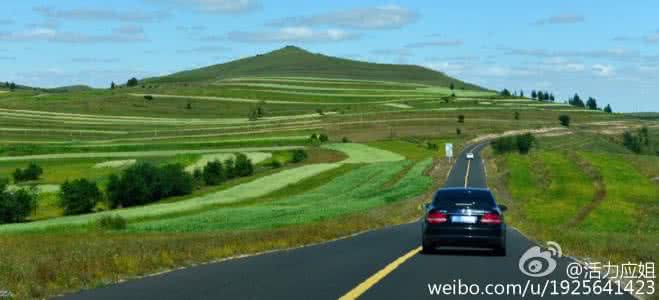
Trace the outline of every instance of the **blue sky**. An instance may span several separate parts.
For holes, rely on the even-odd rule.
[[[610,102],[615,111],[659,111],[659,17],[659,1],[479,1],[325,1],[195,0],[33,1],[25,0],[4,2],[0,17],[0,80],[45,87],[79,84],[106,87],[112,81],[123,82],[128,78],[158,75],[213,64],[266,52],[291,44],[325,54],[375,62],[416,64],[439,70],[456,77],[493,89],[551,90],[561,101],[577,92],[582,96],[594,96],[602,106]]]

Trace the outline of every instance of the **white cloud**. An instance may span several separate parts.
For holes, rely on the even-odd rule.
[[[542,25],[563,24],[571,24],[583,22],[586,20],[582,15],[572,14],[567,14],[563,14],[551,16],[547,18],[541,19],[533,23],[535,25]]]
[[[323,25],[359,29],[393,29],[402,27],[416,20],[419,14],[400,6],[394,5],[352,9],[309,16],[302,16],[279,19],[269,23],[269,25],[280,26],[314,26]]]
[[[148,2],[164,4],[174,4],[183,8],[191,8],[200,12],[212,14],[220,14],[243,13],[255,10],[261,7],[259,2],[255,0],[147,0]]]
[[[137,42],[146,40],[141,27],[133,25],[125,25],[114,29],[111,34],[91,34],[76,32],[65,32],[50,28],[35,28],[24,31],[12,32],[0,32],[0,40],[13,41],[43,41],[61,43],[94,43],[117,42]]]
[[[250,32],[234,31],[227,34],[227,38],[231,41],[249,43],[272,43],[295,42],[337,42],[359,38],[359,34],[350,33],[339,29],[315,30],[308,27],[286,27],[275,31],[258,31]]]
[[[166,12],[146,12],[139,10],[128,10],[122,11],[110,9],[90,9],[86,8],[63,10],[65,9],[59,10],[55,8],[47,6],[39,6],[32,8],[35,12],[45,17],[52,19],[63,19],[87,21],[114,21],[137,22],[151,22],[158,21],[164,18],[168,18],[170,14]]]
[[[615,71],[613,66],[609,65],[597,64],[592,65],[592,70],[595,75],[605,77],[610,77],[615,75]]]

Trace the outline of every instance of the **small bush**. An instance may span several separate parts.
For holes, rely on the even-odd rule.
[[[118,215],[109,215],[99,218],[96,222],[96,224],[97,228],[104,230],[122,230],[126,228],[127,222],[124,218]]]
[[[352,142],[348,139],[350,138],[345,137],[342,138],[342,143],[349,143]]]
[[[58,194],[59,200],[59,204],[64,210],[64,215],[74,215],[92,212],[98,202],[102,200],[102,194],[95,182],[92,182],[83,178],[84,179],[79,179],[69,182],[68,180],[63,183]]]
[[[292,162],[297,163],[301,162],[307,159],[308,156],[305,150],[301,149],[296,149],[294,150],[293,151]]]
[[[562,126],[569,127],[570,123],[570,116],[568,115],[560,115],[559,118],[560,123]]]
[[[325,134],[320,134],[318,138],[321,143],[324,143],[329,141],[329,137]]]
[[[461,116],[460,114],[457,118],[457,122],[460,123],[464,123],[465,116],[461,114]]]
[[[149,100],[149,101],[153,100],[153,96],[151,95],[145,95],[144,98],[145,100]]]
[[[462,132],[460,128],[456,128],[456,135],[461,135]]]
[[[519,120],[520,118],[520,113],[518,112],[514,112],[514,118],[515,120]]]
[[[17,168],[12,175],[14,179],[14,181],[18,183],[18,182],[34,180],[38,180],[43,173],[43,169],[39,166],[34,163],[31,163],[24,169]]]

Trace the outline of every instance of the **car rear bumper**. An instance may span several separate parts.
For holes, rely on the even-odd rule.
[[[505,225],[501,225],[487,228],[475,228],[471,230],[458,228],[434,228],[426,227],[422,233],[422,240],[424,245],[436,247],[447,246],[486,248],[501,248],[505,247],[505,232],[506,230]]]
[[[476,236],[454,235],[424,235],[423,242],[425,245],[429,245],[437,247],[440,246],[456,246],[473,247],[496,248],[500,248],[505,246],[505,237],[499,236]]]

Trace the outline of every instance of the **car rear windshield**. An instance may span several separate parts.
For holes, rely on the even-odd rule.
[[[478,209],[492,209],[496,205],[492,194],[486,190],[453,189],[451,190],[440,190],[437,192],[433,201],[433,206],[440,209],[445,209],[447,210],[463,208]]]

